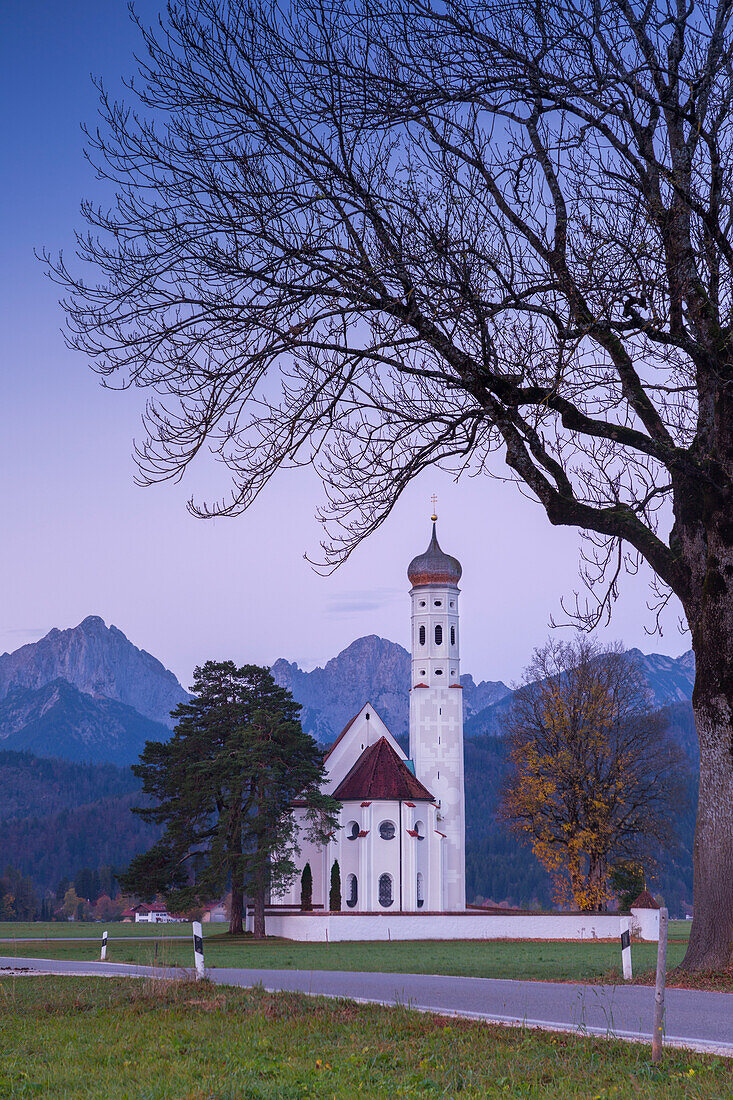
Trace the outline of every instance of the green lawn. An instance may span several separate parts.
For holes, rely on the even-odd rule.
[[[203,925],[206,936],[205,959],[207,967],[276,968],[314,970],[356,970],[419,973],[541,980],[620,980],[620,947],[616,942],[498,941],[396,941],[389,942],[307,943],[273,939],[262,942],[228,936],[221,925]],[[189,925],[109,924],[108,961],[181,966],[189,969],[194,964]],[[21,938],[40,930],[44,937],[32,943],[14,942],[0,945],[0,956],[93,960],[99,958],[102,925],[56,923],[48,925],[0,925],[0,931],[16,927]],[[656,944],[636,944],[631,948],[635,978],[649,981],[656,967]],[[670,971],[682,961],[689,932],[688,922],[671,922],[667,964]],[[704,978],[703,986],[733,991],[733,973]],[[171,936],[185,936],[184,940],[171,940]],[[131,936],[145,937],[137,943]],[[71,942],[62,942],[68,934]]]
[[[0,979],[0,1096],[13,1100],[26,1097],[137,1100],[277,1100],[421,1097],[463,1097],[612,1098],[724,1098],[733,1091],[733,1065],[725,1059],[668,1051],[660,1067],[651,1066],[649,1047],[450,1019],[410,1011],[255,990],[223,989],[202,983],[57,978]]]
[[[356,970],[419,973],[544,980],[590,980],[598,978],[621,966],[620,946],[614,943],[506,941],[412,941],[333,943],[298,943],[282,940],[254,941],[250,938],[240,939],[221,934],[206,939],[205,962],[208,967],[233,967],[329,970]],[[107,961],[153,963],[189,967],[193,965],[192,946],[186,941],[159,941],[156,955],[154,943],[110,939]],[[99,939],[92,942],[54,942],[0,946],[0,954],[34,957],[92,960],[99,957]],[[632,953],[635,971],[652,970],[656,965],[656,944],[633,944]],[[685,943],[670,942],[668,952],[670,969],[682,960]]]
[[[118,923],[52,922],[0,922],[0,940],[19,938],[48,939],[65,938],[101,940],[102,931],[108,930],[110,937],[149,937],[157,938],[186,935],[191,936],[191,923],[176,924]],[[202,927],[204,935],[219,934],[226,929],[227,925],[206,923]]]

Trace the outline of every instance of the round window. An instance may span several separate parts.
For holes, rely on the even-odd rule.
[[[381,839],[388,840],[394,839],[396,833],[396,829],[394,823],[390,821],[383,821],[379,827],[379,832]]]

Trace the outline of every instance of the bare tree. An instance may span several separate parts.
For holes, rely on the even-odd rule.
[[[610,876],[615,864],[628,863],[653,868],[661,851],[672,847],[676,836],[670,822],[685,800],[686,759],[664,730],[660,714],[651,711],[648,688],[638,663],[619,646],[601,646],[581,635],[571,643],[552,641],[535,651],[521,687],[514,693],[506,727],[510,759],[498,813],[521,839],[529,842],[536,857],[554,878],[556,900],[586,910],[604,910],[613,893]]]
[[[104,377],[151,390],[139,460],[143,481],[178,478],[206,445],[230,468],[232,494],[218,503],[190,503],[197,516],[244,511],[280,466],[314,462],[326,485],[326,559],[335,563],[384,521],[410,479],[432,463],[463,471],[505,472],[540,502],[552,524],[576,526],[586,535],[585,577],[597,600],[577,609],[590,625],[609,612],[620,574],[644,558],[655,574],[660,603],[677,594],[689,622],[697,665],[694,705],[701,752],[700,800],[695,848],[695,916],[685,967],[725,966],[733,944],[733,461],[731,287],[733,256],[731,0],[560,0],[556,3],[390,0],[297,0],[280,8],[260,0],[177,0],[156,29],[142,31],[146,53],[131,89],[135,111],[101,93],[101,120],[88,150],[115,197],[108,204],[83,206],[89,231],[79,236],[78,253],[93,271],[87,282],[61,260],[51,266],[66,288],[70,343],[86,352]]]

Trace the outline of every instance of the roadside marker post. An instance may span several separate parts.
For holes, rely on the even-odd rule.
[[[631,953],[631,922],[630,918],[621,918],[621,924],[622,928],[621,933],[621,938],[623,978],[627,981],[632,979],[633,975]]]
[[[654,1014],[654,1027],[652,1041],[652,1060],[654,1064],[661,1061],[662,1051],[664,1012],[668,923],[668,909],[663,907],[659,912],[659,931]]]
[[[193,922],[192,926],[193,932],[193,939],[195,966],[197,979],[204,978],[205,974],[203,946],[202,925],[198,922]]]
[[[102,941],[101,950],[100,961],[105,961],[107,953],[108,931],[105,930],[102,935]]]

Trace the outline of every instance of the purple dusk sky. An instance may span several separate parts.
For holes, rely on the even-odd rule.
[[[539,506],[522,497],[515,487],[483,477],[456,483],[446,473],[428,473],[412,486],[386,525],[331,577],[319,577],[302,556],[318,554],[320,531],[313,514],[324,495],[315,476],[307,471],[285,473],[243,518],[203,522],[188,516],[184,502],[193,493],[221,497],[227,489],[225,468],[194,470],[182,485],[140,489],[133,484],[132,439],[139,433],[144,394],[103,391],[81,356],[66,351],[59,330],[63,320],[55,291],[32,249],[72,250],[80,198],[100,195],[82,152],[81,122],[94,123],[97,96],[89,74],[101,75],[112,90],[130,70],[138,40],[124,0],[73,0],[65,6],[45,0],[6,0],[2,50],[2,197],[4,256],[2,267],[3,346],[1,459],[4,535],[0,544],[1,605],[0,650],[12,650],[55,627],[73,626],[88,614],[98,614],[164,661],[188,685],[194,665],[214,656],[268,664],[281,655],[308,668],[325,661],[361,634],[376,633],[407,645],[409,620],[407,563],[428,544],[431,493],[439,494],[439,540],[462,561],[462,669],[478,678],[516,680],[534,647],[547,637],[549,615],[562,618],[559,600],[579,587],[576,532],[551,528]],[[650,638],[643,629],[652,625],[645,575],[627,580],[607,636],[641,648],[679,655],[690,643],[677,629],[678,604],[667,610],[664,638]],[[159,6],[151,0],[135,5],[143,18],[154,18]]]

